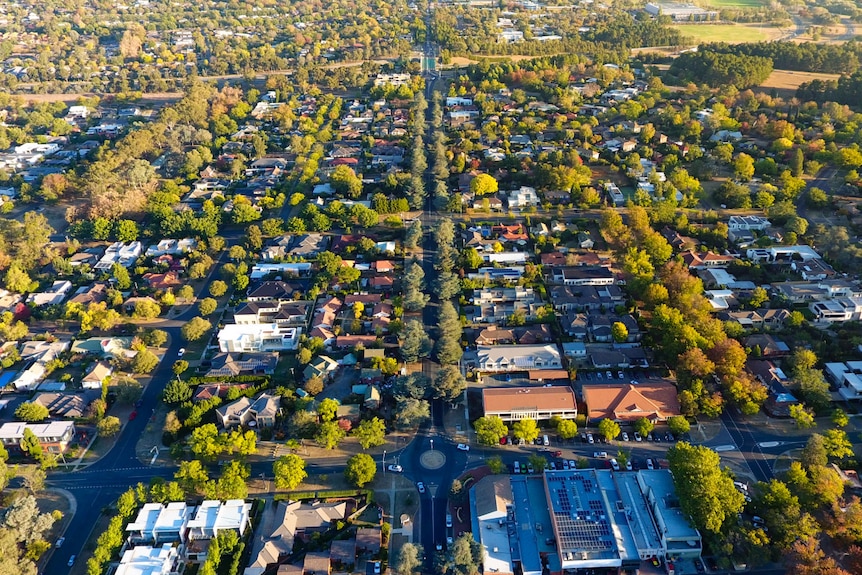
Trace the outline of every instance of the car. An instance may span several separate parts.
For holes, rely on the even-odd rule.
[[[61,548],[65,540],[65,537],[60,537],[55,543],[55,548]]]
[[[186,349],[184,348],[180,348],[178,351],[178,352],[177,356],[181,358],[182,357],[183,357],[186,351]]]
[[[551,450],[547,447],[540,447],[539,452],[550,452]]]
[[[386,468],[390,471],[396,473],[401,473],[404,471],[403,470],[402,466],[395,464],[391,464]]]
[[[621,436],[623,441],[629,441],[629,436],[627,432],[622,432]]]
[[[506,445],[507,443],[507,438],[508,437],[504,436],[502,437],[501,437],[499,442],[501,446],[502,445]]]
[[[608,380],[612,380],[613,378],[613,373],[609,370],[605,372],[605,374]]]
[[[521,472],[521,467],[519,462],[515,461],[513,465],[513,473],[516,474],[520,474]]]
[[[379,561],[375,561],[374,563],[374,567],[373,571],[375,575],[379,575],[381,572],[381,562]]]
[[[630,384],[634,385],[638,385],[639,384],[638,380],[632,379],[634,380],[630,380]]]
[[[580,436],[582,444],[583,443],[587,443],[587,437],[585,433],[581,433]]]
[[[654,436],[653,432],[649,432],[647,436],[647,440],[651,442],[654,441]]]
[[[591,433],[587,433],[587,443],[590,444],[594,444],[594,438],[592,434]]]
[[[600,452],[594,452],[594,457],[598,459],[605,459],[609,458],[607,452],[602,451]]]
[[[554,451],[552,452],[553,457],[559,457],[562,455],[562,451],[558,450]]]
[[[565,470],[569,470],[570,468],[569,464],[567,460],[563,460],[565,461],[562,461],[562,469]]]
[[[470,450],[470,446],[466,444],[460,443],[457,445],[457,449],[465,452]]]
[[[545,470],[554,470],[555,468],[553,462],[546,461],[544,467]]]
[[[528,471],[527,464],[522,463],[520,466],[520,472],[521,474],[525,474],[528,473],[529,469]]]
[[[576,469],[576,463],[574,460],[570,460],[568,461],[569,465],[569,468],[572,469]]]
[[[452,517],[451,514],[446,513],[446,526],[447,528],[451,528],[453,525]]]
[[[135,408],[140,408],[143,404],[143,399],[140,399],[136,401],[134,405]]]
[[[646,461],[646,465],[648,470],[654,470],[655,468],[653,460],[651,458],[647,458]]]
[[[533,463],[528,462],[527,465],[527,471],[529,474],[533,474],[534,472],[534,468],[532,464]]]
[[[137,416],[137,412],[138,411],[134,410],[129,414],[129,421],[133,421]]]
[[[672,433],[667,432],[665,435],[665,440],[669,442],[673,442],[675,439]]]
[[[424,494],[426,492],[426,488],[423,482],[419,481],[421,482],[417,482],[417,488],[420,494]]]
[[[702,562],[699,559],[695,559],[694,564],[697,573],[704,573],[705,569]]]
[[[603,378],[603,376],[601,372],[597,372],[596,375],[596,379],[598,380],[602,380]]]
[[[634,432],[634,440],[637,442],[642,442],[643,439],[639,432]]]
[[[633,465],[631,460],[627,460],[625,466],[628,472],[633,470]]]
[[[442,543],[437,543],[436,546],[436,550],[438,551],[442,551],[443,548]]]
[[[624,375],[623,371],[618,371],[617,375],[618,379],[624,379],[625,375]]]
[[[68,566],[71,567],[74,565],[76,559],[76,555],[72,555],[69,559],[67,563]]]
[[[452,545],[454,541],[453,537],[451,536],[447,536],[446,541],[447,545]]]
[[[734,481],[733,483],[736,488],[740,491],[743,492],[747,492],[748,490],[748,486],[744,483],[738,481]]]
[[[620,471],[620,466],[616,459],[615,458],[611,458],[609,462],[611,466],[611,468],[615,471]]]

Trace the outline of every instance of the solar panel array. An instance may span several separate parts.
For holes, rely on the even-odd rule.
[[[568,474],[552,474],[546,477],[552,501],[553,514],[557,528],[557,536],[563,552],[586,552],[601,553],[615,548],[615,541],[611,531],[603,501],[593,493],[594,485],[592,480],[580,473]]]

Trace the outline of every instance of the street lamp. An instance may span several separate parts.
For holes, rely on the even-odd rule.
[[[431,451],[435,450],[434,449],[433,444],[433,439],[430,440]]]
[[[382,459],[383,472],[384,477],[385,475],[386,468],[385,464],[385,460],[386,452],[384,449]]]

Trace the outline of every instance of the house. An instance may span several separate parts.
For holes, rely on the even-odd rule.
[[[501,575],[513,574],[515,570],[512,559],[513,547],[509,545],[501,545],[501,541],[508,541],[508,530],[507,521],[515,503],[510,477],[506,475],[492,475],[483,478],[470,489],[471,509],[475,507],[474,533],[482,548],[482,564],[484,569],[483,574],[497,573]]]
[[[275,371],[279,357],[278,352],[268,352],[264,353],[218,353],[211,359],[211,367],[205,376],[209,377],[230,377],[242,375],[272,375]]]
[[[608,198],[613,206],[617,207],[621,206],[625,204],[626,200],[625,196],[617,185],[612,183],[605,183],[604,188],[606,194]]]
[[[346,513],[346,505],[345,501],[325,502],[317,500],[313,502],[303,501],[281,501],[277,502],[269,533],[259,533],[260,537],[265,540],[263,547],[245,571],[243,575],[261,575],[269,565],[273,564],[291,553],[297,537],[323,532],[329,529],[338,521],[344,520]]]
[[[562,368],[561,355],[556,345],[552,344],[543,345],[513,345],[491,346],[477,346],[478,370],[491,372],[522,371],[533,369],[549,369]]]
[[[218,333],[219,349],[223,352],[253,352],[286,351],[295,350],[298,346],[301,328],[285,326],[274,323],[268,324],[252,324],[248,325],[232,324],[225,325]]]
[[[648,380],[637,384],[627,383],[619,383],[595,385],[584,385],[582,390],[584,401],[587,406],[587,421],[598,421],[602,419],[609,419],[621,423],[631,423],[645,417],[654,423],[665,421],[670,417],[680,415],[680,410],[676,386],[665,380]]]
[[[59,280],[53,282],[49,288],[42,292],[32,293],[27,296],[26,303],[30,304],[37,307],[52,305],[60,305],[63,301],[68,293],[73,287],[71,282],[66,280]]]
[[[279,397],[268,393],[264,393],[254,399],[243,397],[232,403],[218,408],[215,413],[222,428],[229,429],[236,426],[253,428],[272,427],[280,410],[280,401]]]
[[[150,272],[143,275],[142,277],[152,289],[163,290],[173,288],[184,284],[177,271],[169,271],[165,273],[154,273]]]
[[[770,360],[747,360],[746,369],[761,383],[769,390],[769,396],[764,404],[764,408],[768,414],[774,417],[790,417],[790,406],[800,403],[788,389],[790,382],[785,373]]]
[[[113,367],[105,361],[97,361],[84,376],[81,381],[81,384],[84,389],[102,390],[104,381],[109,378],[110,378],[113,372]]]
[[[580,266],[570,267],[556,267],[551,270],[550,279],[551,283],[569,286],[596,286],[611,285],[616,283],[616,278],[613,272],[606,267]]]
[[[314,377],[320,377],[325,381],[329,379],[339,366],[338,362],[324,354],[312,359],[302,372],[304,380],[308,380]]]
[[[575,419],[577,415],[577,405],[574,392],[570,386],[564,385],[545,387],[524,387],[486,388],[482,389],[483,412],[486,417],[497,416],[504,421],[516,421],[527,418],[539,421],[544,421],[556,416],[562,419]]]
[[[35,389],[47,373],[46,364],[56,358],[70,347],[70,342],[66,341],[29,341],[24,343],[19,351],[21,358],[25,362],[25,366],[12,381],[12,385],[18,390],[30,390]]]
[[[81,418],[85,416],[91,403],[96,399],[101,398],[101,391],[93,390],[88,390],[81,392],[43,392],[39,393],[33,398],[32,402],[46,407],[52,417],[74,419]]]
[[[346,540],[334,540],[330,545],[330,564],[339,572],[350,572],[355,565],[356,557],[356,539],[348,539]]]
[[[729,231],[737,231],[741,230],[752,231],[763,231],[772,226],[771,223],[768,219],[753,215],[749,216],[734,216],[729,217],[728,226]]]
[[[330,575],[331,571],[330,558],[329,552],[309,552],[305,554],[305,558],[303,564],[303,575]]]
[[[816,323],[841,323],[862,320],[862,297],[842,297],[829,300],[809,303],[809,310],[814,314]]]
[[[95,264],[94,269],[102,271],[109,271],[116,262],[126,268],[132,267],[143,252],[143,245],[138,241],[128,243],[120,242],[116,242],[110,245],[100,260]]]
[[[788,345],[782,341],[775,338],[771,335],[767,334],[755,334],[744,338],[743,343],[746,348],[751,349],[752,357],[775,358],[785,357],[790,355],[790,349]]]
[[[508,195],[508,204],[510,209],[514,209],[526,207],[532,207],[536,206],[541,202],[534,187],[522,186],[517,190],[510,191]]]
[[[197,248],[197,240],[193,238],[184,238],[182,239],[162,239],[156,244],[149,246],[144,254],[148,257],[156,257],[164,255],[179,255],[193,251]]]
[[[180,554],[180,549],[170,544],[165,544],[159,547],[154,547],[147,545],[135,546],[124,550],[119,563],[114,571],[114,575],[175,575],[184,571],[184,559]]]
[[[691,269],[697,270],[715,267],[724,267],[736,261],[735,257],[728,255],[720,255],[710,251],[704,253],[691,250],[682,254],[683,262]]]
[[[862,361],[849,361],[845,363],[839,362],[832,362],[824,364],[824,372],[828,378],[837,386],[839,396],[846,401],[857,400],[862,399]]]
[[[306,326],[314,304],[309,301],[300,301],[284,300],[278,301],[265,301],[248,302],[234,312],[234,322],[239,325],[274,324],[281,326]]]
[[[486,345],[509,344],[514,343],[514,333],[512,330],[499,328],[495,325],[491,325],[482,330],[476,338],[475,343],[478,345]]]
[[[134,545],[149,543],[155,546],[186,541],[188,525],[194,515],[196,508],[183,502],[170,502],[165,504],[159,503],[147,503],[142,506],[135,519],[128,524],[125,530],[128,534],[128,543]]]
[[[18,454],[22,453],[20,445],[23,438],[25,429],[32,431],[44,451],[54,454],[60,454],[65,452],[75,436],[75,424],[71,421],[53,421],[53,422],[37,424],[21,422],[11,422],[0,425],[0,440],[9,452]]]
[[[249,291],[247,299],[250,302],[273,301],[287,301],[292,300],[295,293],[305,290],[307,286],[304,282],[275,280],[277,281],[265,281]]]
[[[831,265],[820,259],[812,259],[804,261],[795,261],[791,263],[791,269],[799,273],[805,281],[816,281],[829,279],[835,276],[836,272]]]
[[[77,303],[85,307],[92,303],[100,303],[107,300],[107,292],[110,286],[107,282],[95,282],[88,286],[84,286],[78,289],[73,297],[69,299],[69,303]]]
[[[138,303],[144,302],[154,304],[161,310],[161,306],[157,300],[149,296],[135,296],[127,298],[123,303],[124,310],[128,313],[134,312],[136,307]]]
[[[259,280],[271,275],[292,276],[301,276],[308,275],[312,269],[312,264],[309,262],[295,262],[293,263],[258,263],[253,266],[249,276],[251,280]]]
[[[373,556],[379,553],[381,549],[382,535],[381,528],[377,527],[359,527],[356,532],[356,548],[358,553],[365,553]]]
[[[807,261],[813,259],[822,259],[819,253],[809,246],[805,245],[795,245],[793,246],[774,246],[767,248],[751,248],[746,251],[746,258],[756,263],[789,263],[795,260]]]
[[[246,390],[252,387],[252,384],[246,383],[205,383],[197,386],[194,391],[192,398],[192,402],[208,401],[217,397],[222,399],[226,397],[228,392],[232,389],[236,390],[241,394]]]

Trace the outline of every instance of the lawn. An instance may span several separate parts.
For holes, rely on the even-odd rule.
[[[682,24],[674,26],[684,35],[694,38],[700,43],[720,42],[735,43],[742,43],[772,40],[783,33],[780,29],[769,26],[732,24]]]

